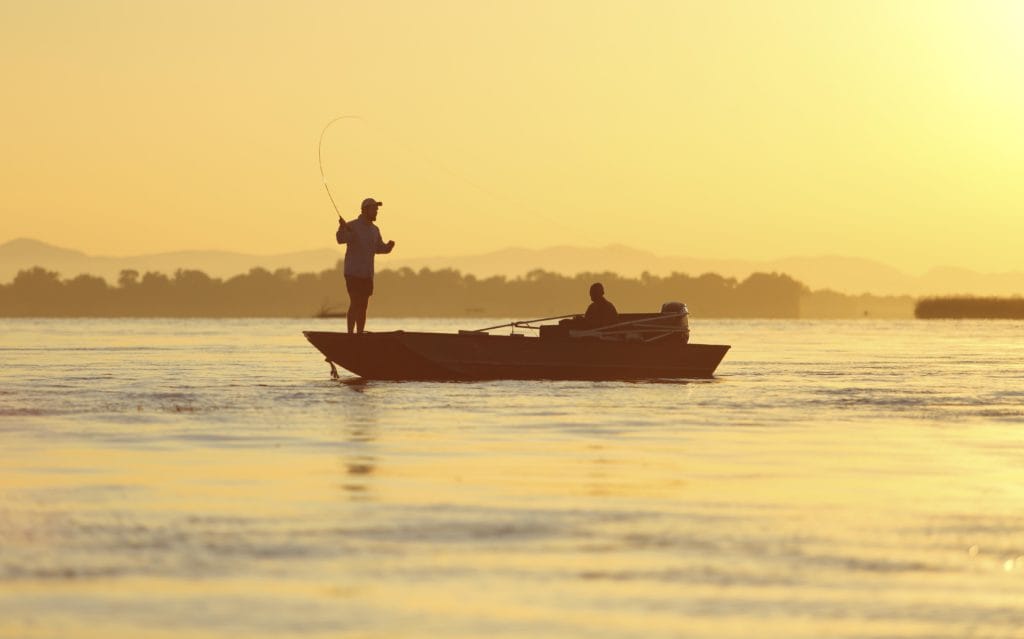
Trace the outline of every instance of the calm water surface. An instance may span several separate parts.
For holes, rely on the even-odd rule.
[[[1024,322],[903,322],[717,321],[693,319],[694,342],[733,344],[714,381],[650,383],[516,382],[396,383],[329,380],[327,365],[299,331],[341,325],[342,320],[0,320],[0,637],[912,637],[1024,637]],[[454,330],[488,321],[371,320],[372,328]]]

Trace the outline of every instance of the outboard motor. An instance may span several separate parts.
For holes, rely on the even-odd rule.
[[[688,343],[689,338],[688,311],[686,304],[679,302],[665,302],[661,308],[661,314],[679,315],[678,321],[673,321],[673,325],[678,328],[682,328],[681,337],[683,343]]]

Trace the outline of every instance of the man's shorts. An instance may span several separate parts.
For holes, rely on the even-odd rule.
[[[373,293],[373,278],[369,278],[345,275],[346,284],[346,288],[350,298],[369,298]]]

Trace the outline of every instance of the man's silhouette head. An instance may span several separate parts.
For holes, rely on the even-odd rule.
[[[378,209],[383,203],[372,198],[365,198],[361,204],[361,216],[366,218],[370,221],[376,221]]]
[[[590,297],[592,301],[596,301],[604,297],[604,289],[602,283],[595,283],[591,285],[589,291]]]

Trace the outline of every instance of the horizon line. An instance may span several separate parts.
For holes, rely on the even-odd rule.
[[[937,270],[955,270],[966,271],[980,275],[995,276],[1024,273],[1024,265],[1020,269],[999,271],[981,270],[976,267],[945,263],[915,269],[899,266],[877,258],[826,252],[814,254],[789,255],[770,258],[740,257],[712,257],[687,254],[662,254],[623,243],[611,243],[602,245],[576,244],[554,244],[536,248],[519,245],[510,245],[481,252],[448,255],[426,254],[389,258],[400,262],[476,258],[488,256],[507,251],[543,252],[561,249],[575,250],[626,249],[647,255],[662,260],[682,259],[711,262],[767,263],[795,260],[836,259],[867,262],[895,270],[914,277],[921,277]],[[335,245],[327,244],[319,248],[309,248],[270,253],[248,252],[242,250],[191,248],[118,255],[87,252],[81,249],[55,244],[34,237],[20,236],[0,243],[0,248],[20,242],[27,242],[42,245],[49,248],[78,253],[89,259],[135,259],[170,256],[182,254],[223,254],[248,258],[280,258],[305,253],[313,253],[332,250]]]

